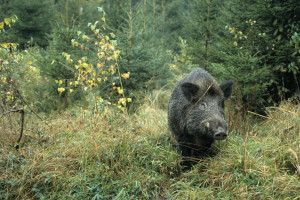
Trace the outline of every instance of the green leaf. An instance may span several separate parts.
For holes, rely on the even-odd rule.
[[[115,34],[114,33],[110,33],[110,36],[114,39],[115,38]]]
[[[75,43],[75,39],[72,39],[71,41],[72,45],[73,47]]]
[[[279,42],[281,39],[281,35],[278,35],[278,37],[276,38]]]
[[[103,12],[103,8],[101,7],[97,7],[99,12]]]
[[[91,27],[92,32],[94,29],[95,31],[96,26],[99,21],[97,21],[92,25],[90,25]]]
[[[282,24],[280,25],[279,26],[279,31],[282,32],[283,32],[283,28]]]

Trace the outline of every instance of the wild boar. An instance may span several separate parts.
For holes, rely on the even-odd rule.
[[[183,158],[183,165],[190,165],[188,157],[198,157],[204,154],[215,140],[223,140],[227,138],[227,129],[228,125],[225,119],[224,102],[231,94],[232,90],[233,82],[232,80],[227,81],[219,85],[215,79],[206,71],[200,68],[197,68],[191,72],[184,78],[178,82],[175,85],[171,95],[168,107],[168,124],[172,134],[177,142],[177,147]]]

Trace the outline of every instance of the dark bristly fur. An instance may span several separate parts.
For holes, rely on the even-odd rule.
[[[189,158],[187,157],[198,157],[206,153],[205,152],[215,140],[222,140],[226,138],[227,124],[224,111],[224,101],[230,96],[232,89],[233,81],[227,81],[219,85],[213,77],[203,69],[199,68],[194,70],[176,84],[172,92],[168,109],[168,123],[171,131],[177,142],[177,146],[184,159],[183,165],[190,165]]]

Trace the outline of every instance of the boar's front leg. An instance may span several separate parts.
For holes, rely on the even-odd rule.
[[[182,156],[181,166],[183,167],[183,171],[187,171],[187,170],[191,169],[192,166],[194,162],[193,161],[194,159],[192,157],[192,148],[191,144],[188,139],[186,135],[181,135],[180,137],[179,135],[178,141],[180,141],[177,145],[178,151]]]

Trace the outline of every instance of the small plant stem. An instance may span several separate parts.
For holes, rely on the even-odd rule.
[[[244,140],[243,149],[242,162],[243,170],[246,175],[247,171],[247,163],[246,161],[247,157],[246,159],[247,155],[246,156],[247,147],[248,135],[249,135],[248,131],[246,131],[246,135]]]
[[[121,77],[121,73],[120,72],[118,63],[115,65],[117,66],[118,74],[120,82],[121,89],[124,91]],[[124,99],[125,98],[124,93],[123,91],[122,95]]]

